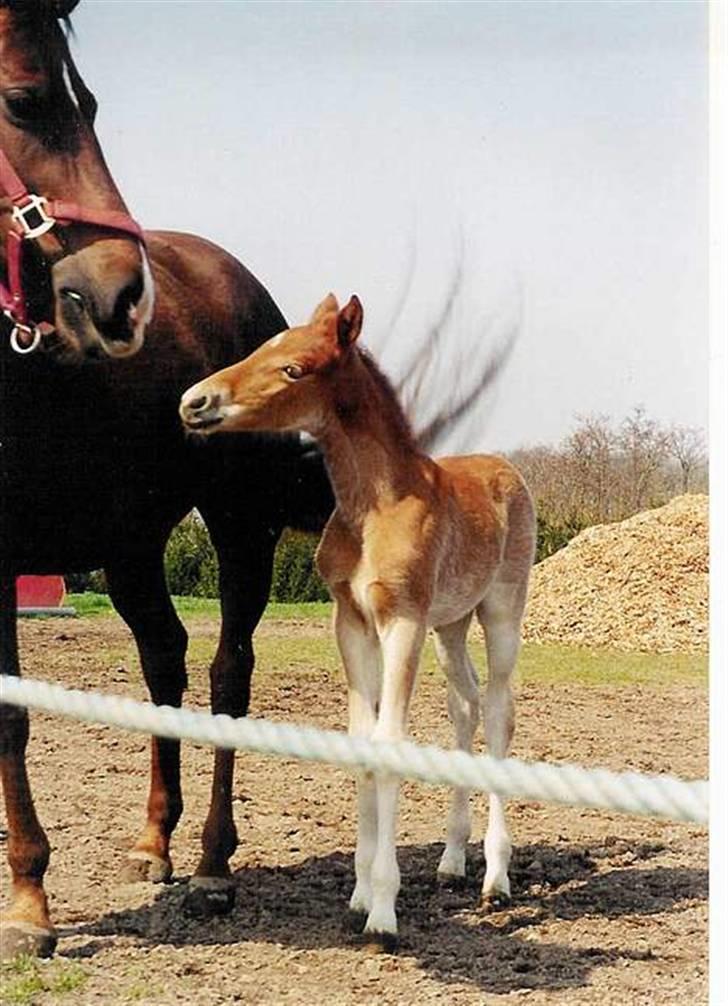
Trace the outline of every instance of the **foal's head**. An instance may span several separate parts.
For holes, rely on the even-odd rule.
[[[332,378],[346,360],[361,330],[363,315],[361,303],[354,294],[342,310],[333,294],[329,294],[318,306],[308,324],[290,329],[270,339],[243,361],[216,373],[186,391],[181,400],[180,415],[186,427],[196,432],[265,430],[270,431],[305,430],[315,435],[320,428],[330,407]]]

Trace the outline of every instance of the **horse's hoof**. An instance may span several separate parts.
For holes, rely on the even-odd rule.
[[[171,860],[144,853],[145,854],[130,853],[120,872],[120,882],[125,883],[149,882],[154,883],[166,883],[171,879],[173,870]]]
[[[236,891],[233,880],[224,878],[198,878],[192,877],[183,900],[183,910],[192,917],[204,919],[216,916],[228,914],[232,911],[235,903]]]
[[[385,932],[366,931],[362,933],[360,938],[363,949],[368,953],[377,954],[383,953],[390,954],[396,954],[399,947],[399,941],[397,933]]]
[[[19,955],[24,955],[41,958],[47,958],[52,956],[56,948],[57,938],[54,930],[47,930],[26,922],[14,921],[0,925],[0,960],[8,961]]]
[[[436,876],[437,884],[439,888],[449,891],[463,891],[467,885],[467,878],[463,875],[459,875],[443,873],[438,872]]]
[[[482,895],[480,901],[480,910],[484,913],[491,913],[503,910],[507,908],[511,905],[511,899],[510,895],[504,892],[492,891]]]
[[[367,912],[349,909],[345,917],[345,930],[354,935],[359,935],[363,933],[367,919]]]

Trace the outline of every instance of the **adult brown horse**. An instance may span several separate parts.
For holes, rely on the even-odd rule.
[[[184,437],[176,413],[181,391],[207,374],[239,359],[287,325],[267,292],[235,259],[198,237],[150,232],[144,237],[155,288],[155,313],[140,344],[152,297],[144,257],[93,134],[95,103],[73,64],[60,19],[76,5],[68,0],[0,3],[0,143],[14,176],[66,214],[68,225],[42,235],[23,256],[21,273],[3,284],[18,309],[0,332],[0,662],[3,674],[20,674],[15,617],[15,575],[105,568],[112,600],[135,636],[146,681],[154,702],[179,706],[185,686],[186,634],[173,609],[164,580],[163,552],[171,528],[194,505],[203,514],[220,557],[221,636],[210,672],[213,711],[239,716],[247,711],[253,659],[251,635],[267,601],[274,547],[284,525],[328,516],[333,498],[319,456],[304,451],[299,439],[235,438],[201,448]],[[13,880],[11,906],[2,915],[2,954],[51,954],[56,941],[42,885],[50,847],[35,813],[25,766],[28,723],[26,711],[0,705],[0,758],[9,833],[8,854]],[[171,876],[170,837],[182,811],[178,742],[152,741],[152,772],[146,824],[130,854],[126,876],[157,881]],[[226,910],[233,902],[228,861],[238,842],[231,809],[233,753],[218,750],[201,858],[190,888],[189,905],[200,911]],[[8,197],[0,201],[2,236],[19,224]],[[12,328],[16,345],[25,349],[36,339],[36,322],[43,337],[38,351],[21,357],[9,345]],[[33,231],[43,224],[37,208],[26,215]]]

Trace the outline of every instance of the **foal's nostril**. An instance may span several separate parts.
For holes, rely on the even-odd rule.
[[[196,411],[203,411],[208,405],[208,396],[202,396],[194,399],[187,403],[187,407],[191,410]]]

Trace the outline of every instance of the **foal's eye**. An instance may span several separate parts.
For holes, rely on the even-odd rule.
[[[298,380],[304,376],[304,371],[300,366],[293,364],[282,367],[282,371],[292,380]]]

